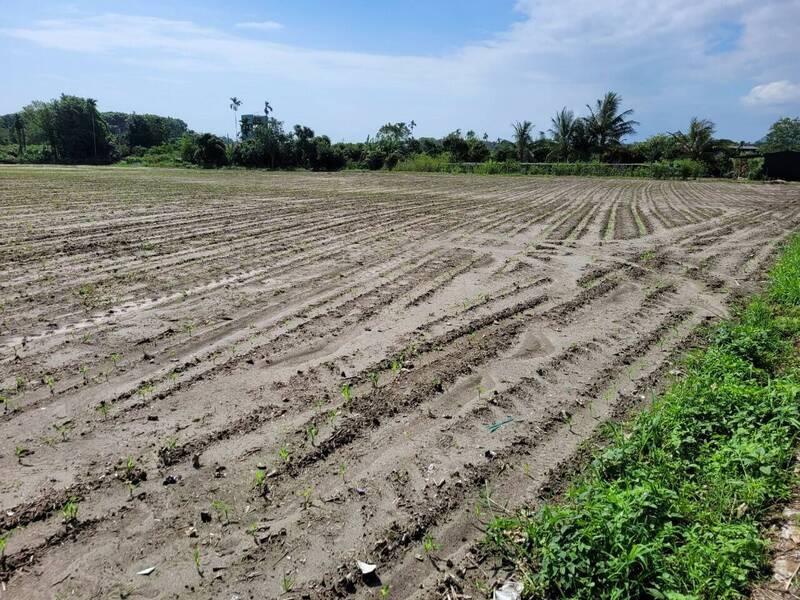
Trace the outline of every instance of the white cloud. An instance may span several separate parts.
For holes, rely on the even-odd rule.
[[[760,85],[753,87],[750,91],[743,99],[746,104],[753,105],[775,105],[793,103],[800,103],[800,84],[793,83],[787,80],[782,80]]]
[[[272,102],[297,112],[286,119],[320,118],[319,126],[335,135],[364,135],[383,119],[414,118],[428,134],[439,134],[458,127],[469,127],[507,135],[510,120],[527,117],[537,123],[537,129],[547,129],[550,115],[565,105],[578,111],[610,88],[620,93],[642,123],[642,132],[679,129],[692,115],[715,118],[727,109],[729,122],[737,127],[730,101],[753,86],[747,105],[763,103],[763,98],[790,97],[785,88],[800,80],[800,37],[794,32],[800,19],[800,0],[763,0],[757,4],[740,0],[559,0],[517,0],[518,20],[506,30],[448,52],[391,54],[318,49],[246,35],[245,31],[275,31],[280,25],[271,21],[241,23],[227,31],[195,22],[116,14],[42,21],[16,28],[0,29],[0,34],[47,48],[94,55],[116,62],[188,77],[208,89],[247,87],[252,95],[268,94]],[[720,27],[733,35],[720,51]],[[252,83],[252,75],[262,75],[263,91]],[[783,89],[762,89],[782,82]]]
[[[269,20],[270,21],[250,22],[243,22],[235,24],[237,28],[244,29],[267,32],[283,29],[284,25],[278,22]]]

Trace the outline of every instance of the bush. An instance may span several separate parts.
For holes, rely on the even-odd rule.
[[[747,178],[753,180],[762,180],[765,178],[764,167],[764,160],[762,156],[757,158],[752,158],[747,160]]]
[[[227,151],[226,146],[223,140],[214,134],[206,133],[196,138],[196,148],[191,161],[205,168],[218,167],[225,166],[228,162]]]

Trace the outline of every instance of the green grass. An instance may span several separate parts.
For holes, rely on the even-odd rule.
[[[771,271],[768,290],[710,333],[708,347],[687,357],[683,375],[653,405],[617,431],[560,501],[508,518],[498,518],[489,525],[486,545],[516,566],[525,585],[526,598],[650,598],[676,600],[690,598],[726,599],[745,596],[753,582],[766,573],[769,547],[761,526],[771,506],[787,497],[793,484],[792,465],[800,434],[800,364],[797,350],[800,334],[800,236],[794,236]]]

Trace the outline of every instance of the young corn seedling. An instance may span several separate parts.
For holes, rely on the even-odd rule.
[[[482,394],[486,392],[487,391],[484,387],[479,384],[479,385],[476,386],[478,401],[482,400],[481,399]]]
[[[388,598],[390,594],[390,586],[387,584],[385,584],[381,586],[379,593],[380,598]]]
[[[259,496],[266,498],[268,494],[268,489],[266,473],[265,469],[257,469],[255,472],[252,485],[252,489],[256,491]]]
[[[292,591],[294,587],[295,582],[294,578],[289,575],[284,575],[282,579],[281,586],[283,593],[288,593]]]
[[[73,428],[72,422],[68,421],[60,424],[56,423],[52,425],[56,432],[61,435],[62,441],[67,441],[69,431]]]
[[[29,449],[23,446],[16,445],[15,450],[15,455],[19,464],[22,465],[22,458],[26,457],[31,453]]]
[[[8,541],[13,534],[14,530],[12,529],[4,534],[0,535],[0,566],[4,566],[5,562],[5,553]]]
[[[373,371],[368,374],[368,378],[371,383],[373,391],[374,390],[378,389],[379,375],[378,373]]]
[[[201,559],[199,547],[195,547],[193,551],[193,561],[197,572],[200,577],[203,577],[204,575],[201,565]]]
[[[24,391],[25,387],[26,387],[27,383],[26,379],[22,376],[17,376],[15,380],[15,383],[16,389],[18,393]]]
[[[78,505],[76,497],[71,497],[65,504],[62,509],[63,522],[68,526],[74,525],[77,521],[78,509]]]
[[[290,453],[287,447],[283,446],[279,448],[279,456],[284,462],[288,462],[289,461]]]
[[[345,407],[349,407],[351,403],[353,397],[351,388],[349,384],[345,383],[341,389],[341,394],[344,400]]]
[[[4,395],[0,394],[0,403],[3,407],[3,413],[11,412],[15,409],[15,405],[13,404],[12,400]]]
[[[339,414],[339,413],[336,409],[332,409],[328,414],[327,416],[327,420],[330,426],[333,427],[335,426],[335,422]]]
[[[259,526],[257,522],[254,522],[249,525],[245,531],[247,535],[252,537],[255,544],[257,545],[259,544],[258,535]]]
[[[423,537],[423,549],[426,554],[431,554],[441,549],[442,546],[435,539],[429,532]]]
[[[338,472],[344,484],[345,482],[346,484],[345,478],[346,468],[346,464],[343,462],[339,464]]]
[[[315,446],[315,441],[318,434],[318,428],[313,424],[308,426],[306,433],[309,440],[312,446]]]
[[[297,495],[302,498],[302,509],[307,510],[311,505],[311,499],[313,492],[313,488],[309,487],[300,492],[297,492]]]
[[[89,382],[89,370],[87,366],[86,365],[82,365],[79,367],[79,371],[82,376],[83,379],[83,383],[86,384]]]
[[[402,368],[402,362],[401,362],[397,360],[393,360],[391,364],[391,370],[395,378],[396,379],[399,375],[400,372]]]
[[[110,409],[110,405],[103,400],[98,405],[95,410],[101,415],[104,420],[106,419]]]
[[[211,504],[212,508],[217,512],[217,515],[220,521],[224,523],[228,523],[230,514],[233,510],[231,505],[222,500],[213,500]]]
[[[51,395],[54,395],[54,391],[55,381],[53,377],[49,375],[47,375],[42,378],[43,383],[47,386],[49,390]]]

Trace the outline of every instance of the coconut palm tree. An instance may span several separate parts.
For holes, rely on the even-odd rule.
[[[565,107],[551,119],[552,126],[549,131],[553,137],[555,147],[547,159],[554,159],[564,161],[569,160],[573,152],[573,140],[575,132],[576,119],[573,112]]]
[[[230,107],[234,112],[234,130],[235,138],[238,139],[238,125],[237,112],[243,101],[234,96],[230,98],[231,102]]]
[[[518,162],[525,162],[529,154],[529,150],[532,143],[532,139],[531,135],[534,125],[529,121],[525,121],[521,122],[518,121],[512,124],[512,126],[514,133],[514,140],[516,147]]]
[[[715,127],[714,123],[706,119],[700,119],[693,117],[690,122],[690,126],[687,133],[679,132],[671,133],[676,143],[680,152],[691,159],[699,161],[707,159],[716,150],[716,144],[713,136],[715,131]]]
[[[638,122],[628,118],[633,114],[633,110],[625,110],[620,112],[622,98],[614,92],[608,92],[602,99],[598,99],[594,109],[588,104],[589,116],[585,120],[588,132],[592,138],[596,148],[602,157],[611,146],[619,144],[620,140],[625,136],[635,133],[635,127]]]
[[[96,127],[96,121],[98,117],[97,106],[97,100],[92,98],[87,98],[86,102],[90,118],[92,131],[93,151],[95,161],[97,158]]]

